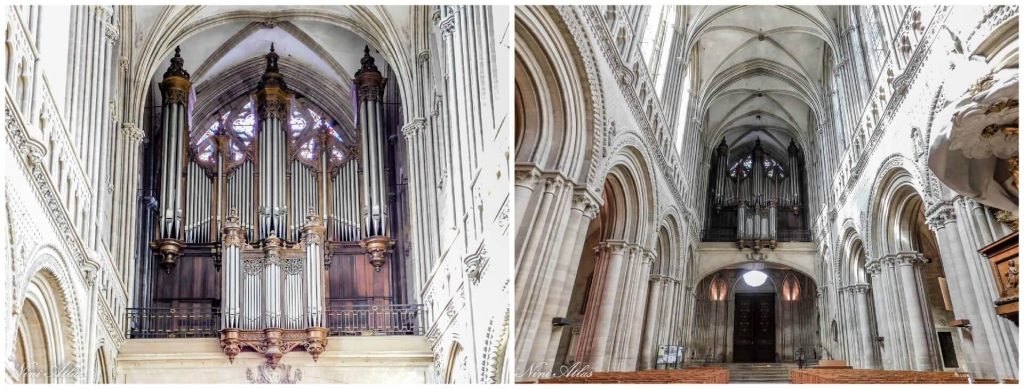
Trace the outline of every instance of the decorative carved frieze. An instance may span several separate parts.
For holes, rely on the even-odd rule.
[[[295,384],[300,382],[303,378],[301,369],[294,368],[286,364],[280,364],[276,367],[272,367],[267,364],[261,364],[255,369],[251,368],[247,368],[246,373],[246,378],[250,384]]]
[[[326,348],[328,329],[321,327],[312,327],[305,329],[289,329],[271,328],[260,330],[223,329],[220,333],[220,346],[232,363],[237,355],[243,351],[250,350],[263,354],[269,367],[277,368],[282,357],[287,353],[300,347],[306,350],[316,362]]]

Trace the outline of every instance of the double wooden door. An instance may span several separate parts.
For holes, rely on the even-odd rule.
[[[734,335],[733,344],[733,362],[775,362],[776,357],[775,348],[775,293],[736,293],[735,298]]]

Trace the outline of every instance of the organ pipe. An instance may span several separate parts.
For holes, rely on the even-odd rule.
[[[161,259],[161,264],[167,274],[173,269],[182,250],[184,235],[182,223],[182,216],[181,178],[186,149],[188,129],[186,116],[189,92],[191,85],[189,73],[183,69],[183,60],[177,47],[168,69],[164,74],[160,87],[163,98],[162,107],[162,123],[163,137],[160,191],[159,197],[160,221],[158,225],[157,239],[151,245]]]
[[[240,272],[241,266],[240,252],[245,243],[245,233],[241,226],[237,209],[232,208],[226,220],[221,239],[222,245],[222,283],[224,290],[222,300],[223,328],[229,328],[236,329],[243,325],[239,322],[240,310],[239,292],[241,291],[240,284],[242,280]]]
[[[787,170],[777,161],[768,156],[762,147],[759,139],[755,141],[753,149],[747,154],[738,156],[733,163],[735,167],[730,167],[728,146],[723,138],[716,150],[712,186],[714,194],[712,201],[716,213],[723,207],[735,207],[737,213],[736,236],[739,246],[759,249],[763,242],[774,249],[777,240],[778,206],[797,213],[801,207],[799,164],[799,149],[792,139],[787,151]]]
[[[287,185],[285,181],[288,133],[287,127],[289,120],[291,94],[288,89],[278,68],[278,57],[272,43],[270,52],[266,56],[267,65],[265,73],[262,77],[256,92],[258,117],[259,170],[260,184],[259,192],[260,208],[260,237],[269,237],[272,232],[276,235],[287,236],[288,231],[286,223],[287,213],[287,201],[286,197]]]
[[[304,271],[307,289],[305,293],[306,299],[306,310],[305,327],[323,327],[324,309],[325,305],[323,281],[323,257],[324,229],[322,221],[316,212],[310,209],[302,229],[302,240],[305,245],[306,253]]]
[[[383,113],[381,95],[385,80],[374,64],[374,58],[370,56],[368,46],[365,46],[360,71],[355,73],[355,82],[358,94],[359,127],[362,145],[361,159],[362,163],[362,239],[361,244],[370,256],[370,262],[376,271],[380,271],[385,261],[384,255],[393,243],[388,236],[387,197],[385,174],[385,136],[381,118]]]

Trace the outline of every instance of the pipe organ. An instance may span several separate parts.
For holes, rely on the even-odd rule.
[[[792,140],[787,150],[787,164],[783,165],[764,150],[758,138],[751,150],[730,156],[729,148],[724,139],[715,150],[715,161],[712,173],[711,194],[712,209],[715,214],[729,213],[729,217],[720,217],[719,219],[734,219],[735,238],[739,248],[748,247],[757,250],[763,247],[775,248],[778,240],[781,212],[790,212],[794,215],[798,215],[802,206],[801,193],[802,188],[799,170],[799,149]]]
[[[156,234],[157,238],[151,245],[161,259],[161,265],[167,271],[174,267],[182,249],[185,230],[183,227],[182,212],[183,205],[181,176],[182,164],[188,140],[184,135],[188,133],[187,118],[187,108],[191,86],[190,75],[183,67],[184,61],[180,54],[180,47],[175,47],[175,54],[160,86],[163,98],[162,107],[162,131],[163,131],[161,168],[163,172],[159,187],[160,204],[158,209],[159,221]]]
[[[383,111],[381,96],[384,86],[384,80],[366,46],[364,50],[364,56],[361,60],[361,68],[355,75],[355,82],[358,92],[358,123],[362,141],[361,163],[366,168],[362,175],[362,238],[361,243],[371,257],[370,262],[378,272],[384,263],[384,255],[394,243],[389,237],[389,224],[387,212],[387,197],[384,160],[385,154],[385,136],[381,118]]]
[[[288,87],[278,67],[278,56],[272,44],[266,59],[266,69],[247,104],[218,118],[209,128],[193,132],[188,127],[188,77],[177,49],[161,87],[164,93],[163,144],[160,169],[158,238],[151,245],[169,275],[183,251],[217,251],[216,267],[220,274],[221,347],[231,360],[245,348],[263,353],[270,365],[276,365],[282,354],[301,346],[316,359],[326,346],[331,257],[351,258],[356,241],[362,247],[375,273],[381,271],[392,243],[387,212],[389,202],[386,175],[387,160],[381,94],[385,81],[366,48],[354,81],[358,91],[358,114],[359,144],[346,143],[328,119],[311,110],[300,115],[297,98]],[[381,277],[388,280],[385,288],[374,287],[365,298],[388,297],[390,271]],[[351,277],[360,271],[342,270]]]

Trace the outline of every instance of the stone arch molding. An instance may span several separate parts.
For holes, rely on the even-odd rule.
[[[528,135],[517,147],[517,162],[533,163],[543,170],[556,170],[575,184],[583,184],[591,172],[595,146],[604,142],[594,138],[601,136],[600,116],[594,114],[601,104],[600,91],[596,89],[583,61],[578,44],[564,33],[564,22],[560,21],[560,15],[545,7],[524,7],[517,11],[517,33],[520,38],[516,40],[516,102],[530,109],[536,109],[541,113],[517,123],[517,130],[525,128]]]
[[[840,247],[843,250],[839,259],[839,265],[836,269],[835,279],[847,285],[853,284],[858,282],[854,261],[858,254],[857,249],[867,255],[865,241],[862,237],[852,219],[847,219],[843,224],[841,238],[836,247]],[[865,262],[870,259],[865,257]]]
[[[664,209],[660,209],[657,218],[659,221],[657,229],[658,233],[652,234],[655,238],[655,242],[651,245],[656,248],[658,238],[662,229],[668,231],[669,241],[665,243],[669,249],[669,253],[661,253],[669,256],[665,258],[656,259],[662,263],[662,268],[668,271],[668,274],[662,274],[672,276],[681,275],[687,264],[686,254],[683,237],[683,228],[680,223],[681,218],[678,210],[673,203]],[[652,269],[652,273],[656,269]]]
[[[910,187],[926,206],[936,202],[922,187],[922,176],[913,159],[898,153],[886,158],[878,169],[870,191],[870,196],[867,206],[867,227],[862,235],[866,253],[872,258],[877,258],[886,254],[896,254],[887,249],[884,240],[888,235],[890,206],[893,201],[899,200],[897,190],[903,187]]]
[[[611,141],[614,135],[612,128],[606,121],[605,113],[604,92],[590,37],[577,12],[579,7],[571,6],[558,6],[558,12],[572,36],[572,41],[576,47],[578,58],[582,61],[586,76],[586,82],[589,86],[592,112],[592,127],[594,135],[594,141],[592,145],[590,165],[587,170],[587,187],[596,194],[603,186],[604,179],[596,173],[596,169],[603,159],[611,155]]]
[[[592,190],[600,196],[604,193],[604,184],[610,174],[617,169],[624,169],[633,178],[633,182],[622,183],[628,185],[634,185],[633,190],[642,197],[640,205],[642,213],[634,219],[641,224],[634,229],[637,231],[636,242],[646,248],[652,248],[657,237],[656,228],[660,220],[658,214],[659,204],[655,168],[647,161],[652,161],[650,154],[637,133],[628,132],[619,136],[619,140],[616,144],[616,152],[606,159],[597,172],[596,177],[600,177],[600,185]]]
[[[59,316],[61,323],[67,327],[65,331],[59,331],[63,338],[58,340],[65,343],[70,343],[71,355],[63,355],[66,359],[62,361],[70,366],[76,374],[75,382],[85,382],[85,365],[87,348],[79,307],[81,302],[79,296],[84,295],[71,279],[68,265],[58,250],[51,246],[45,245],[39,247],[29,258],[35,258],[28,269],[21,276],[17,284],[19,289],[14,293],[15,301],[12,312],[16,317],[20,316],[28,297],[28,290],[34,282],[41,282],[58,295],[52,297],[58,301],[49,301],[51,308],[61,307],[61,311],[49,313]],[[8,344],[13,351],[12,341],[17,330],[16,325],[9,328]]]

